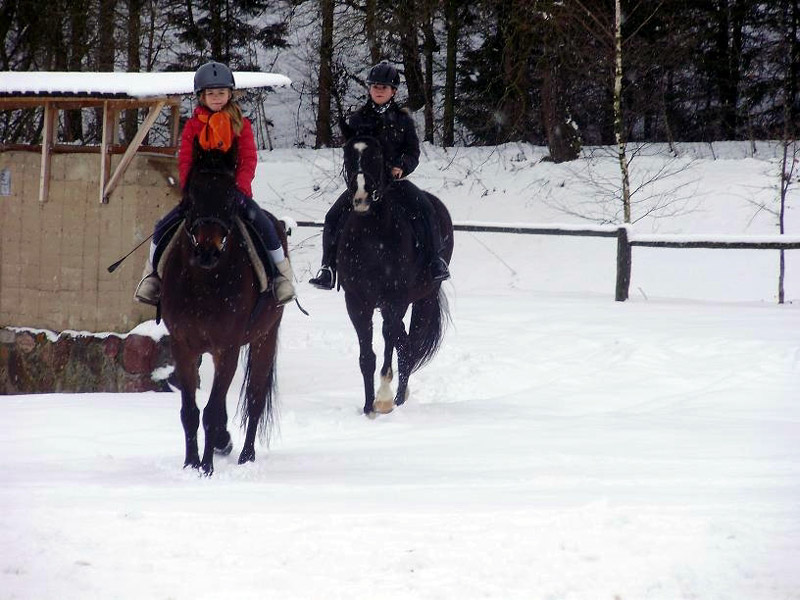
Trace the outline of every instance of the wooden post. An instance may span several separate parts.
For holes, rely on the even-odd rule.
[[[51,171],[51,166],[52,150],[56,134],[58,110],[52,102],[45,102],[44,107],[44,118],[42,138],[42,150],[40,172],[40,181],[39,200],[42,204],[48,200]]]
[[[170,146],[176,147],[180,144],[180,104],[172,104],[170,115],[171,124],[170,139]]]
[[[103,119],[100,150],[100,202],[104,204],[108,202],[108,196],[104,193],[110,177],[111,155],[111,146],[114,140],[114,132],[116,127],[115,116],[116,112],[112,110],[109,101],[103,102]]]
[[[629,289],[631,277],[632,256],[631,247],[628,238],[628,234],[627,227],[622,226],[617,231],[617,271],[615,300],[622,302],[627,300],[629,296]]]

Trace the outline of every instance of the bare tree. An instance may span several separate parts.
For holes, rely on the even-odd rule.
[[[459,31],[459,0],[445,0],[445,16],[447,33],[446,46],[446,66],[444,96],[443,124],[442,147],[449,147],[453,145],[454,140],[456,74]]]
[[[333,82],[332,62],[333,56],[334,0],[319,0],[322,23],[319,54],[318,101],[316,123],[316,137],[315,148],[330,147],[332,140],[331,113],[331,102]]]
[[[125,44],[127,71],[132,72],[139,72],[141,68],[141,57],[140,48],[142,41],[142,29],[141,25],[143,0],[126,0],[127,8],[127,18],[125,34]],[[138,110],[128,109],[125,114],[123,128],[125,140],[129,142],[136,134],[138,127]]]

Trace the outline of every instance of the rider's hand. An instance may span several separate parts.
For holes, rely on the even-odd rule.
[[[398,167],[392,167],[391,172],[391,174],[394,179],[398,179],[402,178],[403,174],[403,172],[402,168]]]

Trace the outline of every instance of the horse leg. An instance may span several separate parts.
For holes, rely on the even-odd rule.
[[[251,342],[247,364],[247,374],[245,380],[246,389],[245,394],[247,427],[244,444],[238,460],[239,464],[255,461],[255,441],[258,430],[262,422],[268,422],[271,418],[275,376],[278,325],[274,324],[263,339],[258,342]]]
[[[391,317],[389,323],[393,344],[397,351],[398,369],[398,385],[396,393],[393,404],[399,406],[405,402],[409,394],[408,385],[411,369],[411,364],[409,359],[408,338],[403,321],[403,317],[408,307],[396,307],[383,318]]]
[[[382,332],[384,343],[384,351],[383,364],[380,370],[380,385],[377,393],[376,402],[376,407],[383,407],[384,411],[378,408],[378,412],[390,412],[393,407],[392,403],[394,394],[391,387],[391,383],[393,379],[392,361],[394,350],[394,336],[392,330],[391,319],[383,318]],[[388,405],[388,410],[385,409]]]
[[[197,442],[197,435],[200,418],[200,412],[196,404],[195,396],[199,378],[197,368],[197,354],[189,352],[186,348],[177,342],[173,342],[172,351],[176,366],[176,374],[181,390],[181,409],[180,414],[185,436],[185,458],[184,467],[198,468],[200,464]]]
[[[376,364],[376,356],[372,349],[373,326],[372,321],[373,309],[357,299],[354,295],[346,293],[345,297],[348,314],[357,334],[359,345],[359,363],[364,385],[365,401],[363,412],[369,416],[373,414],[375,398],[374,381],[374,375]]]
[[[203,412],[203,424],[205,435],[204,451],[200,467],[204,474],[208,476],[213,475],[213,458],[215,447],[220,439],[227,431],[227,413],[226,400],[229,387],[237,368],[239,348],[237,347],[214,353],[214,379],[208,402]]]

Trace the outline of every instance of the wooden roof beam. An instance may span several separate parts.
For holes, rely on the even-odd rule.
[[[110,161],[110,155],[108,151],[108,147],[104,147],[101,151],[101,203],[108,203],[111,194],[122,178],[128,166],[133,159],[143,140],[154,124],[159,114],[166,104],[166,102],[162,101],[152,106],[151,106],[147,116],[135,135],[110,178],[107,182],[102,176],[108,172],[104,168],[106,160]],[[110,120],[104,117],[104,126],[103,143],[106,144],[105,124]],[[110,122],[115,125],[115,118]]]

